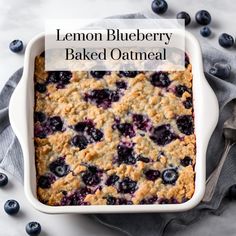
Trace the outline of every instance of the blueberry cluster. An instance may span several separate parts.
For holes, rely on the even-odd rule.
[[[195,15],[195,19],[198,24],[203,26],[200,30],[201,35],[204,37],[208,37],[212,34],[211,30],[208,25],[211,23],[211,17],[210,13],[206,10],[199,10]],[[168,7],[167,1],[163,0],[153,0],[152,4],[151,5],[152,11],[157,14],[163,14],[167,11]],[[235,40],[232,36],[226,33],[222,33],[219,37],[218,41],[221,46],[225,48],[229,48],[234,46]],[[186,12],[184,11],[180,11],[176,16],[177,19],[183,19],[185,23],[186,26],[190,24],[191,20],[191,19],[190,15]]]
[[[71,140],[70,142],[72,146],[77,147],[79,147],[81,151],[82,150],[86,148],[88,144],[101,141],[104,135],[102,131],[94,127],[94,124],[89,120],[84,120],[86,121],[79,122],[75,125],[72,127],[77,133]]]
[[[13,199],[10,199],[6,201],[4,205],[4,210],[8,215],[12,216],[17,215],[20,210],[20,206],[19,202]],[[41,225],[37,222],[30,222],[25,226],[25,230],[28,235],[32,236],[36,236],[40,234],[41,232]],[[4,188],[8,183],[9,182],[8,177],[6,174],[2,173],[0,173],[0,188]]]

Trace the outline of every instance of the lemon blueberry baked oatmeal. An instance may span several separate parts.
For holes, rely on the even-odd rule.
[[[192,103],[192,82],[191,65],[187,56],[185,71],[173,72],[162,71],[152,72],[122,71],[116,72],[97,71],[85,72],[77,71],[45,72],[44,67],[44,57],[41,55],[36,57],[35,64],[35,105],[34,122],[35,152],[37,175],[37,192],[39,200],[45,204],[54,206],[69,205],[114,205],[147,204],[176,204],[184,202],[191,198],[194,192],[195,143],[193,110]]]

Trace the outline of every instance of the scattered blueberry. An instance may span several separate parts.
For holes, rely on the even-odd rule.
[[[119,76],[122,77],[127,77],[132,78],[137,77],[135,76],[139,73],[136,71],[119,71]]]
[[[187,91],[188,93],[188,88],[184,85],[177,85],[175,88],[175,93],[177,97],[182,97],[183,93]]]
[[[117,163],[118,162],[120,164],[124,163],[127,164],[135,164],[136,162],[136,158],[135,158],[133,153],[133,149],[132,147],[128,147],[124,145],[118,145],[117,149],[118,157]]]
[[[116,205],[117,198],[116,200],[116,198],[112,196],[108,196],[107,199],[107,203],[105,204],[110,205]]]
[[[138,155],[137,160],[140,161],[144,162],[145,163],[149,163],[150,161],[150,159],[141,155]]]
[[[213,75],[222,79],[226,79],[230,77],[231,70],[231,66],[228,64],[219,63],[215,63],[213,67],[209,70],[209,73]]]
[[[116,199],[118,200],[118,205],[131,205],[134,203],[130,200],[128,200],[124,198],[120,198]]]
[[[161,146],[163,146],[170,143],[171,142],[178,137],[172,132],[171,127],[169,124],[165,124],[167,125],[162,125],[155,128],[154,129],[152,134],[150,138],[156,143]]]
[[[211,29],[207,26],[205,26],[200,29],[200,34],[204,37],[209,37],[211,34]]]
[[[69,84],[70,80],[72,77],[72,73],[68,71],[54,71],[49,73],[48,82],[51,83],[56,83],[61,86],[58,87],[63,87],[64,85]]]
[[[106,181],[106,185],[109,186],[113,185],[114,184],[119,180],[119,176],[115,175],[112,175],[108,177]]]
[[[165,198],[160,198],[158,201],[159,204],[169,204],[170,202],[170,200]]]
[[[16,200],[7,200],[4,205],[4,209],[7,214],[12,215],[16,214],[18,213],[20,209],[20,205],[19,204]]]
[[[114,91],[107,89],[100,89],[102,90],[95,89],[97,90],[92,90],[89,94],[85,94],[85,101],[90,101],[96,104],[96,106],[104,108],[108,108],[111,106],[112,102],[115,102],[119,100],[119,94],[115,91]]]
[[[181,158],[180,164],[181,162],[181,165],[185,167],[191,165],[192,164],[192,160],[189,156],[185,156],[182,160]]]
[[[88,144],[88,140],[87,139],[84,135],[80,134],[81,135],[75,135],[71,140],[71,144],[76,147],[79,147],[80,149],[81,150],[86,148]]]
[[[176,17],[177,19],[181,19],[185,20],[185,25],[189,25],[191,21],[191,17],[190,16],[187,12],[183,11],[182,11],[178,13]]]
[[[145,131],[147,130],[149,122],[149,120],[146,116],[139,114],[134,114],[132,117],[134,125],[139,129]]]
[[[91,76],[97,79],[99,79],[103,78],[103,77],[106,73],[106,71],[90,71]]]
[[[140,201],[140,204],[144,205],[145,204],[153,204],[157,201],[157,197],[156,196],[152,196],[154,197],[147,198]]]
[[[236,199],[236,184],[232,186],[231,186],[229,190],[229,197],[232,199]]]
[[[98,142],[102,140],[100,139],[102,139],[104,135],[103,136],[103,132],[98,129],[94,128],[93,128],[89,130],[88,133],[91,137],[92,139],[92,141]]]
[[[94,186],[100,183],[101,180],[98,174],[98,171],[96,167],[91,166],[84,172],[83,172],[81,176],[84,183],[89,186]]]
[[[151,75],[151,84],[156,87],[167,87],[169,86],[171,82],[168,75],[168,72],[163,72],[159,71],[161,72],[156,72]]]
[[[176,170],[174,169],[167,169],[163,171],[162,174],[162,179],[165,184],[174,184],[176,181],[178,177],[178,174]]]
[[[57,131],[62,131],[63,123],[60,117],[58,116],[53,116],[55,117],[50,117],[48,120],[49,127],[53,130],[52,131],[56,132]]]
[[[2,173],[0,173],[0,187],[2,187],[6,185],[7,185],[8,181],[8,178],[6,174]]]
[[[40,234],[41,232],[41,225],[37,222],[30,222],[26,225],[25,229],[28,235],[32,236],[36,236]]]
[[[205,10],[201,10],[197,12],[195,16],[195,18],[198,24],[203,25],[208,25],[211,21],[211,16],[209,12]]]
[[[61,204],[62,206],[71,205],[88,205],[86,204],[88,203],[84,202],[84,198],[89,194],[91,193],[91,190],[86,187],[84,187],[69,195],[65,195],[62,199]]]
[[[126,89],[127,87],[127,85],[125,81],[117,81],[116,83],[116,87],[119,89]]]
[[[132,180],[128,177],[125,177],[122,182],[119,183],[119,192],[124,193],[129,193],[131,194],[135,192],[136,190],[136,188],[137,182]]]
[[[223,47],[225,48],[229,48],[233,46],[235,41],[233,37],[230,35],[226,33],[224,33],[220,35],[219,38],[219,44]]]
[[[153,181],[154,181],[158,178],[160,177],[160,171],[151,169],[148,170],[144,173],[147,179]]]
[[[91,129],[94,127],[93,123],[89,120],[85,121],[79,122],[75,125],[73,126],[75,127],[73,127],[75,131],[79,132],[83,132]]]
[[[168,5],[166,1],[164,0],[154,0],[152,3],[151,7],[153,12],[157,14],[163,14],[167,11],[168,7]]]
[[[41,123],[45,121],[46,119],[46,115],[42,112],[35,112],[34,115],[34,119],[36,123],[37,121]]]
[[[45,189],[50,188],[51,184],[55,181],[55,176],[51,174],[45,174],[47,175],[43,175],[39,177],[38,182],[38,186],[41,188]]]
[[[183,102],[183,104],[186,109],[190,109],[192,106],[192,99],[193,98],[189,97]]]
[[[135,132],[132,124],[128,123],[123,123],[119,124],[116,126],[119,131],[121,134],[121,135],[128,136],[131,138],[135,136]]]
[[[192,116],[188,115],[185,115],[178,117],[176,121],[177,126],[181,133],[188,135],[191,135],[194,131],[193,125],[193,121]]]
[[[61,157],[59,158],[54,161],[50,163],[49,167],[50,171],[56,175],[57,177],[61,177],[65,176],[69,173],[70,169],[68,165],[65,163],[65,159]]]
[[[46,85],[42,83],[36,83],[35,88],[36,91],[40,93],[42,93],[46,92]]]
[[[20,40],[14,40],[10,43],[9,47],[12,52],[17,53],[23,50],[23,42]]]

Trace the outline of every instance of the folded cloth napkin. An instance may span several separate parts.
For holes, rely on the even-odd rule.
[[[145,235],[152,236],[161,235],[171,227],[173,232],[181,229],[204,216],[209,217],[210,213],[218,213],[221,209],[223,199],[230,186],[236,183],[236,159],[232,156],[236,156],[236,148],[233,148],[229,154],[220,176],[218,184],[213,197],[211,201],[207,203],[201,203],[193,209],[186,212],[178,213],[171,213],[133,214],[104,214],[90,216],[94,219],[105,225],[118,230],[126,235],[141,236]],[[207,177],[216,166],[223,151],[224,143],[222,135],[222,128],[225,120],[234,114],[236,117],[236,105],[234,100],[236,97],[236,55],[226,56],[217,50],[206,45],[203,49],[204,65],[206,78],[216,93],[220,107],[220,115],[218,124],[212,136],[208,147],[207,156]],[[0,94],[0,167],[10,172],[23,182],[23,160],[21,148],[19,143],[10,126],[8,115],[8,108],[10,97],[21,77],[22,73],[22,68],[15,73],[11,77],[8,81]],[[231,77],[224,80],[211,75],[206,72],[217,62],[231,65]],[[212,114],[206,114],[207,117]],[[128,16],[125,18],[132,18]]]

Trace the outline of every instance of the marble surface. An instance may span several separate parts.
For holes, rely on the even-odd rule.
[[[150,0],[72,0],[68,1],[62,0],[40,0],[36,1],[28,0],[8,0],[0,2],[0,90],[9,77],[14,71],[23,66],[24,54],[13,54],[8,48],[9,42],[14,39],[18,38],[24,41],[25,45],[34,35],[43,31],[45,18],[96,18],[119,14],[138,12],[144,12],[147,17],[156,17],[150,10]],[[106,236],[114,236],[122,234],[106,228],[91,220],[88,216],[80,215],[57,215],[59,216],[46,215],[38,212],[31,207],[25,198],[21,184],[15,178],[10,176],[11,184],[4,190],[0,189],[0,206],[2,207],[5,200],[11,198],[15,198],[20,201],[22,208],[22,213],[17,217],[9,217],[0,209],[0,236],[13,236],[24,235],[24,226],[28,220],[37,220],[41,222],[44,229],[43,236],[61,236],[65,235],[70,236],[78,235],[85,236],[99,235]],[[194,34],[201,42],[208,40],[210,46],[213,46],[228,53],[236,53],[235,48],[229,51],[222,48],[218,45],[218,35],[223,32],[227,32],[236,36],[235,26],[236,22],[235,14],[236,10],[236,4],[235,0],[197,0],[168,0],[169,8],[165,18],[174,18],[177,12],[184,10],[190,13],[193,20],[196,11],[202,9],[206,9],[210,11],[212,16],[212,22],[211,26],[213,33],[212,37],[206,39],[200,36],[199,31],[200,27],[193,22],[187,29]],[[187,235],[191,232],[191,236],[208,235],[214,235],[216,236],[225,234],[225,227],[223,231],[222,225],[227,226],[230,232],[236,232],[236,226],[232,221],[233,218],[228,209],[236,209],[236,204],[232,202],[221,216],[212,216],[212,218],[205,221],[203,220],[192,225],[182,232],[181,236]],[[167,232],[167,235],[180,235],[178,232]],[[215,226],[210,228],[204,227],[209,224],[213,224]],[[227,234],[230,236],[236,234]]]

